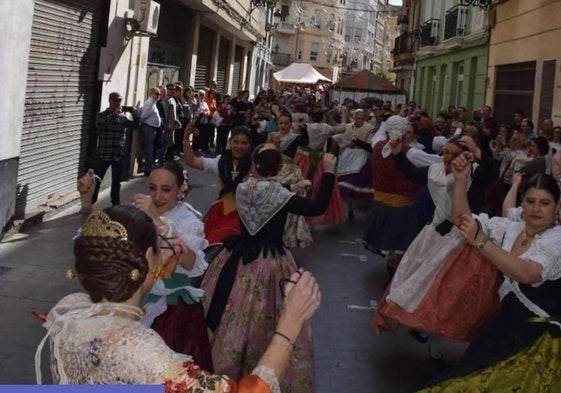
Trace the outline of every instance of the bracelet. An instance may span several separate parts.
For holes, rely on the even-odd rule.
[[[278,331],[276,331],[275,330],[274,335],[277,335],[283,338],[289,342],[294,349],[295,347],[295,342],[291,341],[291,339],[289,337],[282,333]]]

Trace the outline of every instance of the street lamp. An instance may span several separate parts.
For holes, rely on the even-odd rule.
[[[273,24],[267,23],[266,22],[265,29],[267,32],[271,32],[275,30],[277,27],[282,17],[282,13],[278,9],[274,12],[273,17]]]
[[[254,10],[262,7],[268,9],[273,9],[276,5],[278,1],[279,0],[251,0],[249,14],[251,15]]]

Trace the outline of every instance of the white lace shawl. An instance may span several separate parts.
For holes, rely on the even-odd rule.
[[[236,203],[239,216],[244,225],[250,234],[254,235],[266,225],[284,206],[295,193],[289,191],[273,179],[267,178],[260,179],[254,178],[250,178],[249,180],[238,185],[236,193]]]
[[[112,315],[102,316],[95,316],[98,311],[86,293],[75,293],[65,297],[51,310],[44,325],[48,330],[36,353],[36,365],[37,383],[41,385],[41,350],[46,339],[51,337],[51,367],[54,383],[62,384],[163,384],[167,381],[186,384],[186,388],[202,393],[225,393],[229,391],[228,376],[204,374],[193,377],[193,369],[188,363],[193,361],[190,356],[174,352],[165,343],[159,334],[136,321]],[[274,393],[280,393],[278,380],[273,370],[264,366],[259,366],[251,372],[262,379]]]

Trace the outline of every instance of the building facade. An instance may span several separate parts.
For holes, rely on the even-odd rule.
[[[421,1],[419,10],[420,18],[419,28],[415,33],[419,48],[416,52],[415,101],[427,108],[429,114],[435,116],[442,108],[446,108],[450,105],[466,107],[469,113],[485,104],[489,33],[487,12],[478,7],[468,6],[457,0],[443,0],[439,1]]]
[[[208,86],[214,79],[220,91],[234,93],[241,89],[248,89],[253,94],[268,85],[272,38],[266,28],[272,17],[274,1],[241,0],[234,2],[219,0],[160,0],[156,1],[142,0],[24,0],[16,2],[2,2],[0,9],[5,17],[17,22],[0,26],[8,51],[1,54],[3,78],[8,89],[0,122],[5,130],[0,137],[0,175],[3,181],[0,187],[0,225],[3,229],[10,221],[76,198],[76,180],[92,163],[96,146],[95,114],[106,107],[110,92],[117,91],[123,96],[123,105],[136,106],[145,101],[148,87],[179,80],[197,88]],[[130,133],[127,146],[130,158],[126,176],[133,173],[135,133]],[[142,14],[136,15],[135,9],[144,6]]]
[[[494,117],[507,124],[512,124],[514,111],[520,109],[538,125],[545,119],[552,119],[555,125],[561,125],[561,89],[559,85],[561,57],[561,1],[554,0],[527,1],[523,0],[510,0],[499,3],[492,13],[492,32],[490,40],[488,69],[489,81],[486,92],[486,102],[494,106]]]
[[[340,71],[344,43],[345,9],[345,0],[320,0],[312,2],[299,0],[295,1],[281,0],[278,5],[281,15],[281,19],[274,30],[273,63],[278,71],[294,62],[310,64],[325,76],[333,80],[338,78]]]

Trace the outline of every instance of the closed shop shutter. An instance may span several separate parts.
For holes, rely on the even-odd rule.
[[[232,78],[232,90],[231,92],[232,96],[236,96],[238,91],[241,90],[240,82],[241,78],[242,66],[243,54],[243,50],[241,46],[236,46],[235,49],[233,69]]]
[[[542,83],[540,96],[539,119],[539,124],[542,124],[543,120],[547,119],[551,119],[552,115],[552,107],[553,103],[555,82],[556,64],[556,60],[547,60],[543,62],[542,79]]]
[[[217,75],[216,80],[217,84],[217,88],[219,92],[226,92],[226,78],[228,66],[229,50],[229,41],[221,36],[220,42],[218,58],[217,67]]]
[[[532,111],[536,66],[536,62],[524,62],[497,66],[496,71],[496,79],[494,103],[493,114],[494,118],[501,123],[510,124],[514,111],[521,110],[525,112],[527,118],[533,118]]]
[[[209,86],[210,78],[210,72],[212,52],[213,34],[212,30],[202,26],[200,28],[197,55],[197,60],[195,76],[195,89],[201,89]]]
[[[45,203],[49,195],[56,192],[65,193],[75,189],[78,172],[84,169],[88,148],[88,140],[98,100],[94,91],[97,82],[98,42],[102,1],[94,0],[53,1],[35,0],[26,90],[20,160],[18,174],[18,196],[16,204],[19,211]]]

